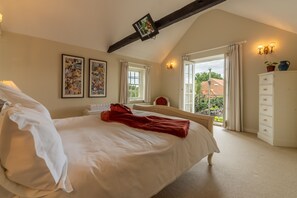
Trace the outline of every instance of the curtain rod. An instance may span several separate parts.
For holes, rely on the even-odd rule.
[[[136,66],[149,67],[151,66],[149,65],[148,65],[141,63],[137,63],[124,60],[120,60],[120,63],[126,62]]]
[[[195,52],[185,54],[185,56],[187,56],[195,54],[202,53],[215,50],[228,47],[228,46],[236,44],[243,44],[248,42],[245,40],[244,41],[240,41],[232,44],[226,45],[221,46],[209,49],[203,50],[202,50]]]

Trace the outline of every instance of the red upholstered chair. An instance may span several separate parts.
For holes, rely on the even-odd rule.
[[[170,106],[170,102],[168,98],[163,96],[160,96],[155,99],[153,104],[156,105],[161,105]]]

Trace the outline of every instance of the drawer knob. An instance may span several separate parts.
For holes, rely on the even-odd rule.
[[[267,109],[263,109],[263,111],[267,111]]]
[[[266,91],[269,89],[265,88],[262,90]]]
[[[267,132],[267,129],[262,130],[265,132]]]
[[[262,79],[265,81],[267,81],[267,78]]]
[[[264,97],[263,101],[267,101],[266,97],[265,99]]]
[[[264,119],[265,123],[267,120],[268,119]]]

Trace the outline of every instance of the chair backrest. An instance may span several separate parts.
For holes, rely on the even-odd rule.
[[[170,106],[170,102],[168,98],[163,96],[159,96],[161,97],[157,97],[154,101],[154,105],[161,105]]]

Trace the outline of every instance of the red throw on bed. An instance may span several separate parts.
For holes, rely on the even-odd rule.
[[[186,137],[188,133],[190,121],[188,120],[171,119],[155,116],[141,116],[133,115],[133,114],[130,108],[124,105],[118,104],[111,104],[110,107],[110,111],[103,111],[101,114],[101,119],[104,121],[111,122],[113,121],[122,123],[131,127],[137,128],[159,132],[171,134],[180,137]]]

